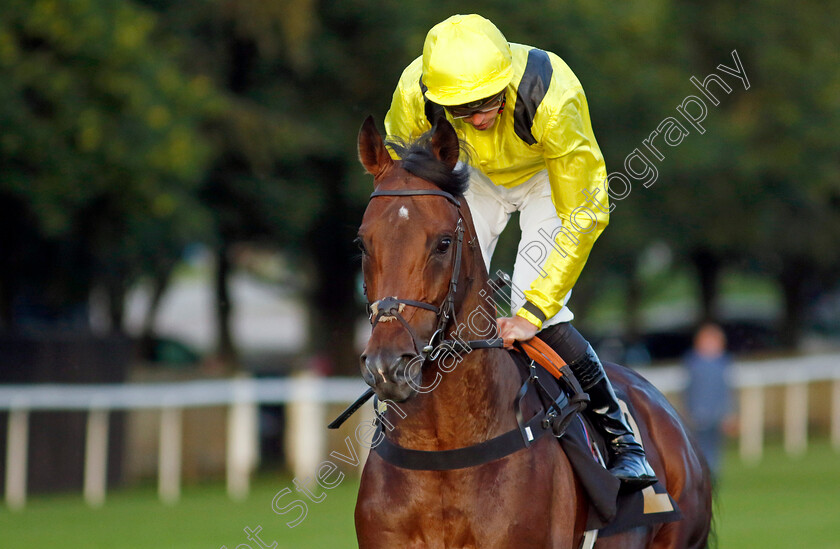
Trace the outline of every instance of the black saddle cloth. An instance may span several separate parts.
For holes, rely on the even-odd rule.
[[[680,520],[682,515],[676,503],[659,482],[643,490],[629,493],[620,492],[620,481],[601,464],[596,456],[607,456],[605,442],[583,414],[578,414],[569,424],[565,432],[558,440],[571,463],[574,471],[591,505],[586,530],[599,530],[599,537],[608,537],[638,527]],[[558,383],[553,376],[536,363],[539,378],[554,400],[567,401],[574,396],[568,394],[570,385]],[[524,371],[530,371],[531,361],[518,352],[511,352],[514,359],[524,367]],[[633,408],[627,397],[616,388],[618,399],[624,402],[630,415],[634,415]],[[574,375],[566,367],[563,375]],[[549,406],[548,398],[543,398],[543,406]],[[567,399],[559,394],[565,392]]]

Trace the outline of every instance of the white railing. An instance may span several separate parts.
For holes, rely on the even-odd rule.
[[[30,411],[71,410],[88,412],[85,446],[83,493],[89,505],[98,506],[105,501],[109,415],[111,411],[155,409],[160,411],[158,470],[158,490],[161,501],[174,502],[180,497],[182,440],[182,410],[186,408],[228,406],[226,469],[228,494],[235,499],[248,494],[250,475],[256,463],[257,406],[261,404],[288,404],[289,458],[296,475],[301,478],[311,475],[324,453],[327,421],[324,405],[350,403],[367,388],[360,379],[316,378],[309,375],[292,378],[246,378],[151,384],[85,385],[0,385],[0,410],[8,410],[5,483],[5,501],[11,509],[21,508],[26,502],[27,455]],[[784,444],[788,452],[798,454],[806,451],[808,435],[808,383],[831,382],[830,432],[833,446],[840,451],[840,355],[822,355],[737,363],[734,367],[734,385],[740,392],[740,454],[744,460],[757,461],[762,455],[765,414],[765,388],[784,386]],[[679,365],[638,370],[663,392],[672,395],[681,392],[686,382],[685,372]]]
[[[106,491],[109,413],[113,411],[160,410],[158,461],[158,493],[162,501],[173,502],[180,498],[183,410],[187,408],[227,406],[226,478],[228,494],[236,500],[248,494],[250,475],[256,463],[257,433],[257,406],[261,404],[289,404],[289,430],[293,431],[292,460],[297,469],[308,471],[312,456],[323,451],[318,430],[323,431],[327,421],[323,413],[324,404],[353,402],[367,387],[360,379],[319,379],[308,375],[292,378],[245,378],[164,383],[83,385],[75,384],[0,385],[0,411],[8,410],[5,483],[5,501],[13,509],[22,508],[26,500],[27,458],[30,411],[87,411],[83,488],[84,500],[93,507],[104,503]]]
[[[785,450],[792,455],[801,455],[807,448],[809,413],[809,397],[808,384],[818,382],[827,382],[831,384],[830,406],[831,410],[829,419],[831,444],[840,452],[840,355],[814,355],[735,363],[733,370],[733,385],[739,392],[739,454],[745,462],[757,462],[763,454],[765,413],[765,389],[772,387],[784,387],[783,436]],[[687,381],[687,373],[679,365],[654,369],[638,369],[641,373],[650,379],[663,393],[672,394],[682,391]]]

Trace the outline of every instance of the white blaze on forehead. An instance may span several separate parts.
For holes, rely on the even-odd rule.
[[[399,217],[403,219],[408,220],[409,218],[409,214],[407,209],[405,206],[401,206],[398,212]]]

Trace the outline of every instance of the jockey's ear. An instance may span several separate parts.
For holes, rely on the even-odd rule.
[[[380,134],[376,128],[375,123],[372,116],[368,116],[364,122],[360,130],[358,140],[358,152],[360,161],[367,172],[374,176],[375,180],[379,178],[394,163],[386,147]]]
[[[431,141],[432,146],[432,150],[436,157],[445,164],[450,171],[454,169],[458,161],[460,153],[460,143],[457,134],[451,124],[444,117],[439,117],[436,121]]]

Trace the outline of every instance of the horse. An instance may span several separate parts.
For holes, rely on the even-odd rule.
[[[479,445],[517,428],[513,405],[523,377],[507,349],[476,346],[453,357],[430,351],[443,341],[481,341],[496,335],[495,308],[486,297],[492,290],[464,194],[468,179],[459,162],[462,146],[452,126],[444,118],[414,144],[385,143],[369,116],[359,132],[358,151],[363,168],[374,178],[374,189],[358,232],[365,289],[374,327],[360,359],[361,375],[380,400],[390,403],[380,419],[388,427],[379,434],[391,444],[414,451],[438,452]],[[397,548],[440,549],[579,548],[583,540],[588,508],[585,494],[560,444],[551,436],[543,436],[524,449],[479,465],[449,470],[419,470],[393,465],[372,450],[362,472],[355,513],[356,538],[361,549]],[[612,384],[625,393],[635,408],[638,431],[657,477],[681,508],[683,520],[639,528],[597,540],[595,548],[705,548],[711,524],[711,489],[708,471],[674,409],[652,385],[628,368],[605,363]],[[543,407],[535,394],[529,392],[522,401],[525,418],[538,413]],[[389,147],[402,158],[393,160]]]

